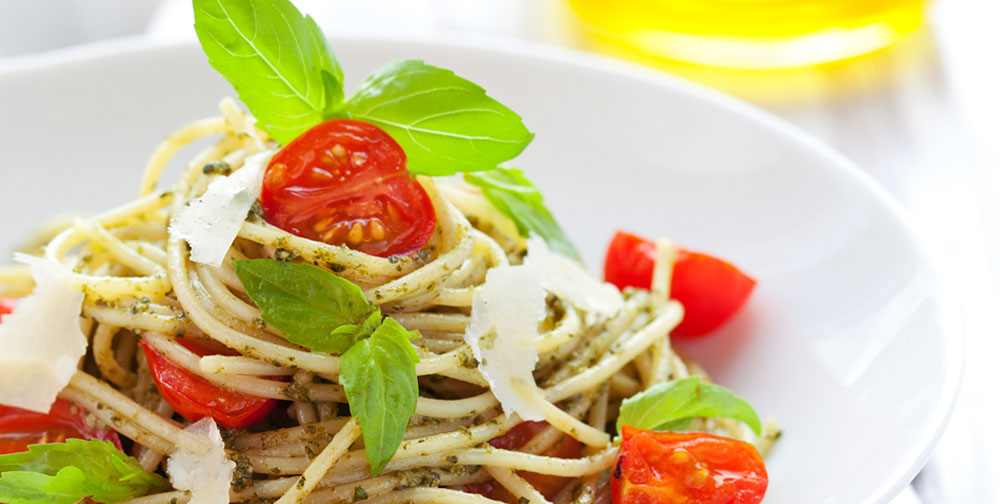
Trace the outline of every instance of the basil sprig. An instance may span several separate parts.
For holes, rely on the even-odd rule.
[[[258,125],[283,145],[313,125],[333,117],[354,117],[380,126],[401,145],[408,158],[408,167],[413,174],[443,175],[492,169],[519,154],[533,138],[516,113],[485,94],[483,88],[448,71],[413,59],[391,64],[369,76],[345,104],[342,72],[321,31],[309,16],[304,16],[287,0],[194,0],[195,30],[211,65],[230,82],[258,121]]]
[[[379,474],[393,456],[401,443],[404,431],[415,409],[418,396],[418,386],[414,366],[420,360],[409,341],[410,333],[391,318],[386,318],[370,337],[359,340],[340,358],[341,370],[340,380],[348,397],[351,414],[359,419],[364,437],[366,451],[371,465],[372,475]]]
[[[726,388],[703,381],[701,377],[693,376],[682,379],[660,383],[622,402],[616,428],[620,432],[623,425],[630,425],[641,429],[662,430],[686,430],[692,418],[699,417],[730,418],[746,423],[756,434],[760,434],[760,421],[754,409],[745,401]]]
[[[465,174],[465,181],[481,188],[484,195],[499,211],[514,221],[520,234],[526,237],[533,233],[543,238],[551,249],[573,259],[581,260],[577,250],[543,202],[543,196],[534,184],[524,176],[521,170],[508,167],[501,167],[486,172]]]
[[[352,415],[358,418],[373,476],[381,472],[399,447],[406,427],[416,408],[418,389],[415,365],[419,359],[408,339],[419,335],[408,331],[391,318],[385,318],[379,309],[368,301],[359,287],[349,281],[314,265],[280,262],[267,259],[233,260],[233,267],[249,296],[261,310],[262,319],[286,335],[288,340],[314,351],[339,354],[341,367],[340,382],[344,387]]]
[[[382,320],[380,310],[367,300],[359,287],[349,281],[316,266],[283,262],[266,259],[233,261],[233,267],[247,292],[261,310],[263,319],[286,336],[289,341],[316,351],[337,354],[345,353],[357,339],[371,334]]]
[[[95,502],[110,504],[145,495],[150,492],[168,489],[169,483],[161,476],[143,471],[137,460],[121,452],[110,442],[98,440],[67,439],[65,443],[38,444],[30,446],[27,452],[0,455],[0,502],[8,504],[73,504],[88,496]]]

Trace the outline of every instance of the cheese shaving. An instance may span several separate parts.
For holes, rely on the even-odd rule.
[[[543,239],[537,236],[531,236],[527,241],[528,253],[524,261],[525,265],[536,273],[541,284],[546,290],[559,297],[567,300],[575,307],[586,312],[588,316],[603,319],[610,318],[619,312],[624,306],[624,300],[620,292],[614,285],[602,282],[593,276],[580,264],[560,254],[551,251]]]
[[[249,210],[260,195],[265,168],[273,155],[273,151],[264,151],[247,157],[241,169],[228,176],[222,177],[211,183],[204,194],[178,211],[169,228],[170,235],[186,240],[191,248],[190,256],[193,261],[217,267],[221,264],[247,216]]]
[[[220,432],[215,422],[209,417],[205,417],[183,430],[212,444],[207,454],[195,454],[180,450],[171,455],[167,462],[166,470],[172,484],[176,489],[189,491],[192,495],[187,504],[225,504],[229,502],[229,492],[236,464],[227,458]]]
[[[84,293],[64,283],[67,272],[58,264],[44,258],[19,253],[14,256],[16,261],[29,265],[35,285],[33,292],[20,300],[13,312],[5,316],[0,327],[0,404],[14,406],[46,414],[60,391],[64,388],[77,370],[79,361],[86,351],[87,340],[80,328],[80,316]]]
[[[539,323],[546,317],[546,294],[533,270],[524,265],[495,267],[489,270],[484,283],[473,297],[470,323],[464,337],[479,362],[478,369],[486,379],[506,414],[516,413],[524,420],[544,420],[543,399],[537,388],[532,374],[538,359],[536,344]]]

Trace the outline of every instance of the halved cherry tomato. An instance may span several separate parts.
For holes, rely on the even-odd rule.
[[[546,427],[548,423],[544,421],[523,421],[512,428],[502,435],[489,440],[488,443],[495,448],[510,450],[517,450],[527,443]]]
[[[290,142],[275,155],[265,172],[261,198],[264,217],[271,224],[299,236],[336,245],[344,244],[359,251],[382,257],[411,254],[424,246],[432,235],[436,225],[436,216],[431,200],[420,184],[412,178],[406,168],[406,156],[399,144],[386,133],[372,124],[350,119],[332,119],[315,126]]]
[[[757,504],[763,499],[768,482],[764,464],[753,445],[733,439],[697,432],[660,432],[643,430],[627,425],[622,428],[622,442],[618,459],[612,475],[612,493],[615,504]]]
[[[11,298],[0,298],[0,321],[2,321],[4,315],[12,313],[14,309],[17,305],[17,299]]]
[[[162,397],[182,416],[191,422],[195,422],[206,416],[213,418],[219,425],[229,428],[242,428],[256,424],[266,417],[277,405],[277,400],[233,392],[217,386],[202,377],[193,374],[169,360],[159,352],[144,342],[139,342],[143,347],[148,364],[155,383]],[[179,338],[178,343],[199,356],[222,354],[227,356],[239,354],[219,344],[205,340],[188,338]]]
[[[671,336],[692,337],[704,335],[716,329],[732,316],[747,300],[756,283],[754,279],[745,274],[732,264],[706,254],[680,249],[677,254],[671,282],[671,296],[683,305],[685,313],[683,320],[672,332]],[[628,286],[647,289],[651,287],[656,251],[654,242],[619,230],[610,242],[605,262],[605,280],[623,289]]]
[[[23,452],[32,444],[56,443],[64,442],[67,438],[96,439],[112,442],[119,450],[122,448],[119,436],[114,430],[96,428],[92,423],[88,423],[86,410],[67,400],[57,399],[46,414],[39,413],[11,406],[0,406],[0,454]]]
[[[502,436],[491,439],[488,443],[497,448],[515,450],[520,448],[529,441],[543,429],[548,426],[548,422],[526,421],[517,425]],[[519,475],[550,500],[569,482],[571,478],[536,473],[525,471],[517,471]],[[475,493],[483,495],[494,500],[512,503],[518,502],[509,492],[495,481],[491,479],[482,483],[465,485],[464,490],[470,493]],[[579,441],[569,436],[563,436],[559,443],[544,451],[539,455],[560,458],[578,458],[582,456],[582,446]]]

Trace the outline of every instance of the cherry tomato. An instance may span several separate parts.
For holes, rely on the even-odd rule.
[[[671,282],[671,296],[684,306],[685,314],[682,321],[670,335],[681,337],[697,337],[708,333],[723,325],[746,301],[757,282],[729,263],[706,254],[680,249],[677,254]],[[630,286],[639,288],[650,289],[657,248],[653,242],[632,234],[619,231],[610,242],[605,262],[605,280],[623,289]]]
[[[432,235],[436,225],[436,216],[431,200],[420,184],[412,178],[406,168],[406,157],[400,145],[386,133],[372,124],[350,119],[332,119],[315,126],[290,142],[275,155],[265,172],[261,198],[264,217],[269,223],[298,236],[335,245],[345,244],[353,249],[381,257],[410,254],[424,246]]]
[[[488,441],[493,447],[515,451],[523,446],[549,424],[543,421],[525,421],[517,425],[503,435]],[[521,471],[517,471],[519,475],[538,490],[547,499],[551,500],[568,482],[571,478]],[[515,504],[517,500],[503,487],[492,479],[481,483],[464,485],[465,492],[481,494],[491,499]],[[579,441],[569,436],[564,436],[559,442],[547,450],[543,451],[540,455],[561,458],[578,458],[582,456],[582,446]]]
[[[553,498],[572,478],[523,471],[519,473],[527,482],[531,484],[547,499],[551,501]],[[559,458],[580,458],[583,454],[581,442],[569,436],[563,436],[560,442],[547,450],[543,451],[540,455]]]
[[[229,428],[242,428],[256,424],[266,417],[276,406],[279,401],[235,392],[219,387],[175,364],[145,342],[139,342],[143,347],[148,364],[158,390],[165,400],[182,416],[191,422],[195,422],[206,416],[213,418],[219,425]],[[220,354],[229,355],[239,354],[217,343],[199,339],[179,338],[178,343],[199,356]]]
[[[516,450],[520,448],[533,438],[549,424],[544,421],[523,421],[512,428],[502,435],[488,441],[491,446],[502,449],[511,450]]]
[[[618,459],[612,475],[612,494],[614,504],[757,504],[764,498],[768,480],[763,462],[753,446],[741,441],[700,432],[661,432],[644,430],[626,425],[622,431],[622,442]]]
[[[17,304],[17,299],[11,298],[0,298],[0,321],[2,321],[4,315],[12,313]]]
[[[122,443],[116,431],[108,429],[99,429],[87,422],[87,411],[68,400],[57,399],[46,414],[39,413],[11,406],[0,406],[0,454],[23,452],[32,444],[56,443],[64,442],[67,438],[96,439],[112,442],[120,451]]]

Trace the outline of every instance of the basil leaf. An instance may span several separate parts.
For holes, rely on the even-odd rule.
[[[345,105],[344,112],[351,117],[378,125],[399,142],[407,156],[411,173],[437,176],[492,169],[502,162],[516,157],[533,138],[516,113],[488,96],[480,86],[455,75],[452,71],[432,66],[418,60],[407,60],[389,64],[368,77]]]
[[[349,337],[350,345],[371,335],[379,326],[382,322],[383,318],[380,310],[376,310],[369,315],[361,325],[353,324],[343,325],[331,331],[331,337],[338,338],[345,336]]]
[[[340,383],[344,386],[352,415],[358,417],[373,477],[381,472],[399,447],[406,427],[416,408],[418,389],[415,365],[419,359],[409,340],[411,334],[391,318],[385,318],[382,324],[370,337],[357,342],[340,359],[341,372]]]
[[[98,503],[114,503],[145,495],[151,491],[168,489],[169,485],[163,477],[143,471],[137,460],[124,454],[109,442],[98,440],[67,439],[65,443],[57,443],[32,445],[27,452],[0,455],[0,501],[9,504],[72,504],[88,496]]]
[[[262,319],[285,334],[288,340],[316,351],[339,354],[346,352],[356,340],[356,330],[365,327],[371,328],[374,324],[365,321],[378,312],[378,308],[369,303],[360,288],[349,281],[313,265],[282,262],[268,259],[234,260],[233,267],[250,297],[262,311]],[[337,330],[342,326],[357,326],[348,330]]]
[[[234,269],[251,299],[261,308],[262,318],[287,336],[289,340],[313,350],[340,354],[340,383],[344,386],[351,412],[359,420],[373,476],[381,471],[396,452],[410,418],[415,411],[418,393],[415,365],[419,359],[409,340],[420,335],[414,331],[408,331],[393,319],[383,317],[379,309],[368,302],[360,288],[350,282],[316,266],[283,262],[266,259],[232,261]]]
[[[735,419],[746,423],[756,434],[760,435],[760,422],[756,413],[750,405],[726,388],[702,381],[701,377],[694,376],[674,381],[659,383],[640,393],[622,402],[617,423],[619,433],[623,425],[630,425],[642,429],[665,430],[679,430],[687,428],[687,423],[680,421],[698,417],[711,417]]]
[[[210,64],[230,82],[258,121],[258,125],[283,145],[330,115],[343,101],[343,73],[322,32],[311,17],[302,15],[288,0],[194,0],[195,30]]]
[[[522,236],[526,237],[533,233],[543,238],[551,249],[573,259],[581,260],[576,249],[552,215],[544,205],[542,196],[537,187],[528,180],[518,168],[501,167],[485,172],[464,175],[466,181],[481,188],[485,197],[502,213],[513,220]]]

